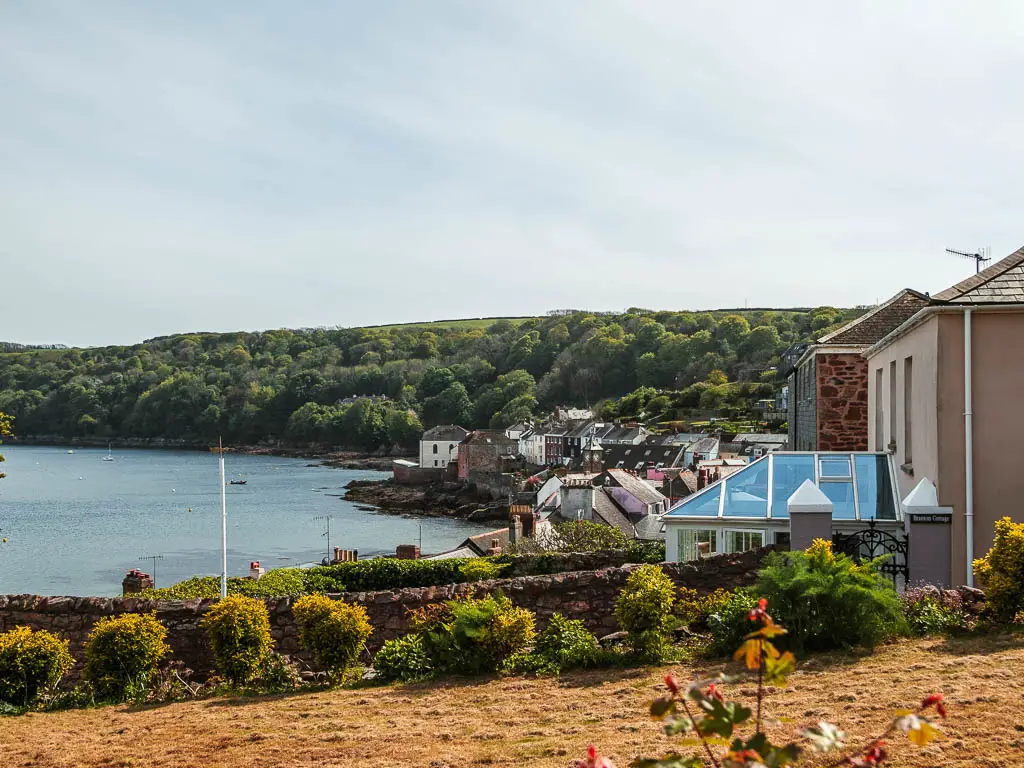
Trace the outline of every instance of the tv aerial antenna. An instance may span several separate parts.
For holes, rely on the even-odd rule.
[[[946,252],[955,255],[975,260],[976,266],[976,273],[981,272],[981,264],[990,261],[991,257],[986,255],[987,251],[986,249],[981,249],[974,253],[969,253],[953,249],[946,248]]]

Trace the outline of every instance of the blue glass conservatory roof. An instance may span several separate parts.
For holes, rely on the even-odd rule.
[[[833,503],[833,520],[898,520],[900,508],[890,455],[882,453],[778,452],[769,454],[751,463],[746,467],[682,500],[667,513],[667,518],[707,518],[788,519],[787,500],[805,480],[811,479]]]

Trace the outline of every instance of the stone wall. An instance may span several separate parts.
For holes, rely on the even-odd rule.
[[[817,355],[817,449],[825,451],[868,451],[868,361],[858,353],[845,354],[831,353]]]
[[[567,572],[538,576],[522,576],[492,581],[373,592],[343,593],[340,598],[365,606],[375,631],[369,642],[369,652],[375,652],[385,640],[401,636],[408,631],[408,612],[426,605],[465,596],[481,596],[501,591],[516,604],[537,612],[539,629],[544,627],[554,611],[582,621],[599,636],[618,629],[613,613],[614,601],[631,572],[641,566],[633,564],[596,570]],[[77,663],[72,679],[80,672],[84,641],[91,627],[103,617],[117,614],[154,611],[168,629],[168,639],[174,658],[182,661],[201,678],[210,673],[212,660],[203,632],[198,627],[199,620],[216,600],[151,601],[134,598],[45,597],[29,595],[0,595],[0,632],[21,625],[54,631],[68,639]],[[738,554],[723,555],[691,563],[665,563],[660,566],[677,585],[705,592],[751,584],[761,561],[770,548]],[[276,650],[308,660],[298,647],[297,628],[290,608],[296,598],[267,599]],[[574,555],[585,566],[598,556]]]

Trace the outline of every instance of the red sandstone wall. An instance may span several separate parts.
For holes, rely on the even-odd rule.
[[[817,406],[818,450],[835,450],[868,451],[868,369],[867,360],[859,354],[851,353],[844,354],[833,353],[818,355],[817,360]]]

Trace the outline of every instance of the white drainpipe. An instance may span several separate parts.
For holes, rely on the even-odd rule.
[[[966,534],[966,585],[974,587],[973,561],[974,557],[974,530],[973,453],[973,405],[972,382],[972,310],[967,307],[964,311],[964,332],[965,438],[965,493],[966,497],[965,512]]]

